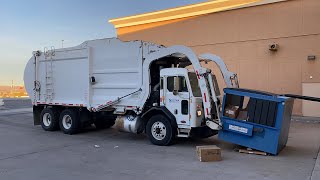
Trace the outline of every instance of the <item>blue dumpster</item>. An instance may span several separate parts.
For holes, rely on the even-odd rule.
[[[224,91],[224,95],[221,118],[222,124],[222,128],[219,132],[218,139],[236,144],[272,154],[277,155],[286,145],[288,138],[294,99],[279,95],[265,92],[246,89],[232,88],[226,88]]]

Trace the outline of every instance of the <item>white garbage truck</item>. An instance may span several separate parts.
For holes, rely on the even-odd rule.
[[[76,47],[58,49],[46,48],[42,51],[35,51],[26,66],[24,74],[24,81],[26,89],[33,103],[34,125],[41,125],[44,130],[49,131],[60,130],[67,134],[76,134],[82,129],[93,124],[97,128],[107,128],[114,125],[125,131],[135,133],[146,133],[151,142],[156,145],[170,145],[176,137],[208,137],[214,135],[221,127],[220,115],[221,108],[219,88],[214,74],[210,69],[202,67],[201,62],[207,63],[211,61],[215,62],[220,69],[227,87],[238,87],[237,75],[229,71],[221,58],[211,54],[196,55],[190,48],[183,46],[175,46],[167,47],[144,41],[135,41],[123,42],[116,38],[87,41]]]

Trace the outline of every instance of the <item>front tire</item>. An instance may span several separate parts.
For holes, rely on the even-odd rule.
[[[79,114],[76,109],[65,109],[60,115],[59,121],[60,129],[61,129],[63,133],[68,134],[70,135],[75,134],[79,132],[81,128],[81,124]]]
[[[152,144],[158,145],[161,146],[167,146],[171,144],[175,138],[175,134],[169,119],[162,115],[156,115],[152,117],[151,117],[147,124],[146,128],[146,132],[148,137]]]
[[[42,128],[46,131],[55,131],[59,129],[59,111],[55,109],[51,108],[46,108],[44,109],[43,109],[40,116],[41,124]]]

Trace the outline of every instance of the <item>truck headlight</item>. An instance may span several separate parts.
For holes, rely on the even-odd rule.
[[[202,111],[201,110],[197,110],[197,115],[198,117],[202,116]]]

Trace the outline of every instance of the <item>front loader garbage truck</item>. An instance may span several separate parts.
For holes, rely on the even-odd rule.
[[[124,131],[135,133],[146,133],[153,144],[160,145],[169,145],[177,137],[189,137],[193,136],[208,137],[214,135],[221,128],[219,90],[216,79],[211,70],[201,66],[201,61],[207,62],[214,61],[220,69],[227,86],[232,87],[238,87],[237,75],[228,71],[223,61],[217,55],[205,54],[198,56],[189,48],[184,46],[175,46],[167,47],[148,42],[140,41],[123,42],[115,38],[87,41],[76,47],[57,49],[52,48],[41,51],[35,51],[26,66],[24,74],[24,81],[26,89],[33,103],[34,125],[41,125],[44,130],[49,131],[60,130],[68,135],[78,133],[81,129],[93,124],[98,128],[107,128],[115,125]]]

